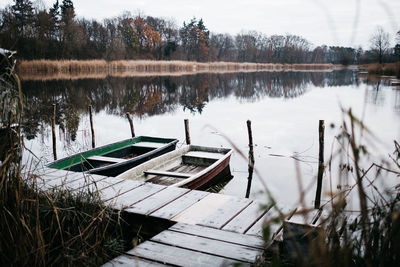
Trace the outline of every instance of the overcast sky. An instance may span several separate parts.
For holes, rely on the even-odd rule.
[[[101,19],[114,17],[120,15],[124,11],[135,13],[140,12],[145,15],[168,18],[173,18],[180,27],[184,21],[189,21],[192,17],[203,18],[205,24],[211,32],[236,34],[244,30],[255,30],[269,35],[290,33],[304,37],[316,45],[326,44],[331,45],[351,46],[356,47],[360,45],[368,49],[370,36],[378,24],[391,34],[393,45],[395,33],[400,30],[400,0],[246,0],[155,0],[151,1],[137,0],[73,0],[77,17]],[[0,8],[13,2],[12,0],[1,0]],[[49,8],[56,0],[41,0]]]

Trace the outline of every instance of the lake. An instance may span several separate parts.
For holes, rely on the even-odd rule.
[[[393,140],[400,140],[400,90],[390,86],[383,80],[368,81],[351,70],[328,72],[264,72],[219,74],[215,73],[179,76],[134,77],[120,78],[36,81],[23,81],[22,86],[26,99],[26,126],[24,130],[25,144],[43,164],[52,161],[51,119],[53,110],[53,103],[57,103],[57,146],[58,158],[91,148],[91,140],[88,105],[92,105],[94,112],[94,127],[97,146],[125,139],[130,137],[130,127],[125,114],[129,112],[133,119],[136,135],[143,135],[179,138],[178,147],[184,145],[184,119],[189,119],[192,144],[209,146],[237,148],[232,157],[230,165],[233,178],[220,193],[245,197],[248,179],[247,155],[248,151],[248,139],[246,121],[251,120],[253,133],[256,171],[251,184],[250,198],[267,201],[262,179],[280,206],[293,206],[300,200],[299,188],[305,190],[305,204],[312,206],[314,201],[318,166],[318,120],[325,120],[325,160],[333,153],[335,163],[330,172],[327,167],[323,184],[322,204],[329,199],[328,193],[354,184],[353,173],[346,178],[339,176],[337,164],[337,137],[340,133],[344,115],[342,111],[351,108],[354,115],[361,120],[376,137],[370,138],[364,133],[365,140],[374,139],[366,144],[371,154],[368,162],[380,162],[381,158],[394,151]],[[31,153],[25,153],[25,163],[32,159]],[[389,177],[389,185],[397,183],[396,178]],[[350,207],[355,209],[356,200]]]

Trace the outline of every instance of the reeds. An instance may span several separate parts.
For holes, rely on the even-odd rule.
[[[83,191],[72,194],[71,192],[60,190],[55,190],[51,192],[42,192],[36,187],[39,177],[28,173],[25,165],[25,172],[23,176],[21,160],[23,141],[20,134],[21,118],[23,114],[23,103],[21,87],[17,76],[12,72],[12,68],[6,66],[5,73],[0,74],[0,84],[1,92],[0,105],[2,109],[0,114],[1,130],[0,177],[0,266],[53,266],[57,265],[66,266],[97,266],[111,259],[123,251],[122,230],[123,225],[118,214],[104,205],[96,193]]]
[[[396,76],[400,79],[400,60],[399,62],[391,63],[386,63],[382,64],[374,63],[369,64],[361,65],[361,67],[367,69],[369,75],[370,74],[383,75],[392,76]]]
[[[343,181],[352,176],[355,181],[351,187],[345,188],[338,188],[337,192],[332,192],[331,198],[320,207],[326,213],[320,217],[318,224],[303,230],[292,232],[287,235],[294,246],[295,257],[288,252],[285,242],[278,246],[271,246],[261,262],[257,264],[261,266],[277,265],[316,266],[399,266],[400,262],[400,185],[388,187],[384,189],[378,188],[375,184],[381,183],[389,175],[400,177],[400,147],[397,141],[394,141],[395,151],[389,155],[389,161],[371,162],[369,166],[365,165],[372,156],[368,153],[374,149],[374,145],[370,140],[374,140],[374,136],[361,121],[353,115],[351,110],[343,111],[344,116],[340,134],[336,138],[339,145],[339,150],[333,153],[327,164],[327,169],[331,172],[334,158],[337,157],[341,158],[338,171],[339,181]],[[268,235],[267,240],[270,245],[270,232],[271,224],[278,219],[281,224],[287,217],[286,213],[275,218],[271,218],[264,226],[264,232]],[[359,204],[359,210],[349,212],[347,205],[351,193]],[[306,208],[301,200],[299,204],[304,207],[295,213],[301,216],[307,216],[311,210]],[[304,195],[304,189],[299,186],[300,196]],[[304,249],[304,240],[306,240],[308,249]],[[331,179],[332,174],[328,173],[326,178]],[[367,189],[370,193],[366,193]]]
[[[62,60],[58,61],[52,60],[35,60],[29,61],[21,60],[17,67],[17,72],[23,80],[69,79],[92,78],[104,78],[108,76],[128,77],[137,76],[172,75],[194,74],[211,72],[224,73],[232,72],[267,71],[332,71],[335,66],[331,64],[280,64],[258,63],[217,62],[210,62],[206,63],[189,61],[162,61],[140,60],[122,60],[116,61],[94,60]]]

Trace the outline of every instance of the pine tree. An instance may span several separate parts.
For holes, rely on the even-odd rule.
[[[12,9],[13,15],[14,15],[18,33],[22,35],[24,38],[27,34],[26,29],[28,28],[27,26],[31,25],[33,21],[33,11],[32,2],[29,0],[14,0],[14,5],[12,5]]]
[[[63,0],[61,6],[60,5],[61,10],[62,20],[66,23],[72,20],[75,16],[74,6],[72,0]]]
[[[59,19],[60,13],[60,8],[59,1],[57,0],[53,5],[52,9],[51,7],[49,11],[49,12],[53,18],[55,18],[57,20]]]
[[[60,24],[60,8],[59,1],[57,0],[53,5],[53,7],[49,9],[49,13],[51,17],[52,29],[52,34],[54,38],[57,38],[57,35],[60,27],[59,22]]]

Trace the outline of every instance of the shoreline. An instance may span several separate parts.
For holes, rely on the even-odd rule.
[[[286,71],[303,72],[330,72],[344,67],[340,65],[328,64],[291,64],[269,63],[248,63],[226,62],[211,62],[175,61],[130,60],[107,61],[103,60],[21,60],[17,65],[16,71],[21,80],[54,80],[77,79],[84,79],[93,78],[98,79],[105,78],[109,76],[116,77],[126,77],[167,76],[173,76],[190,75],[204,73],[219,73],[252,72],[282,72]]]

